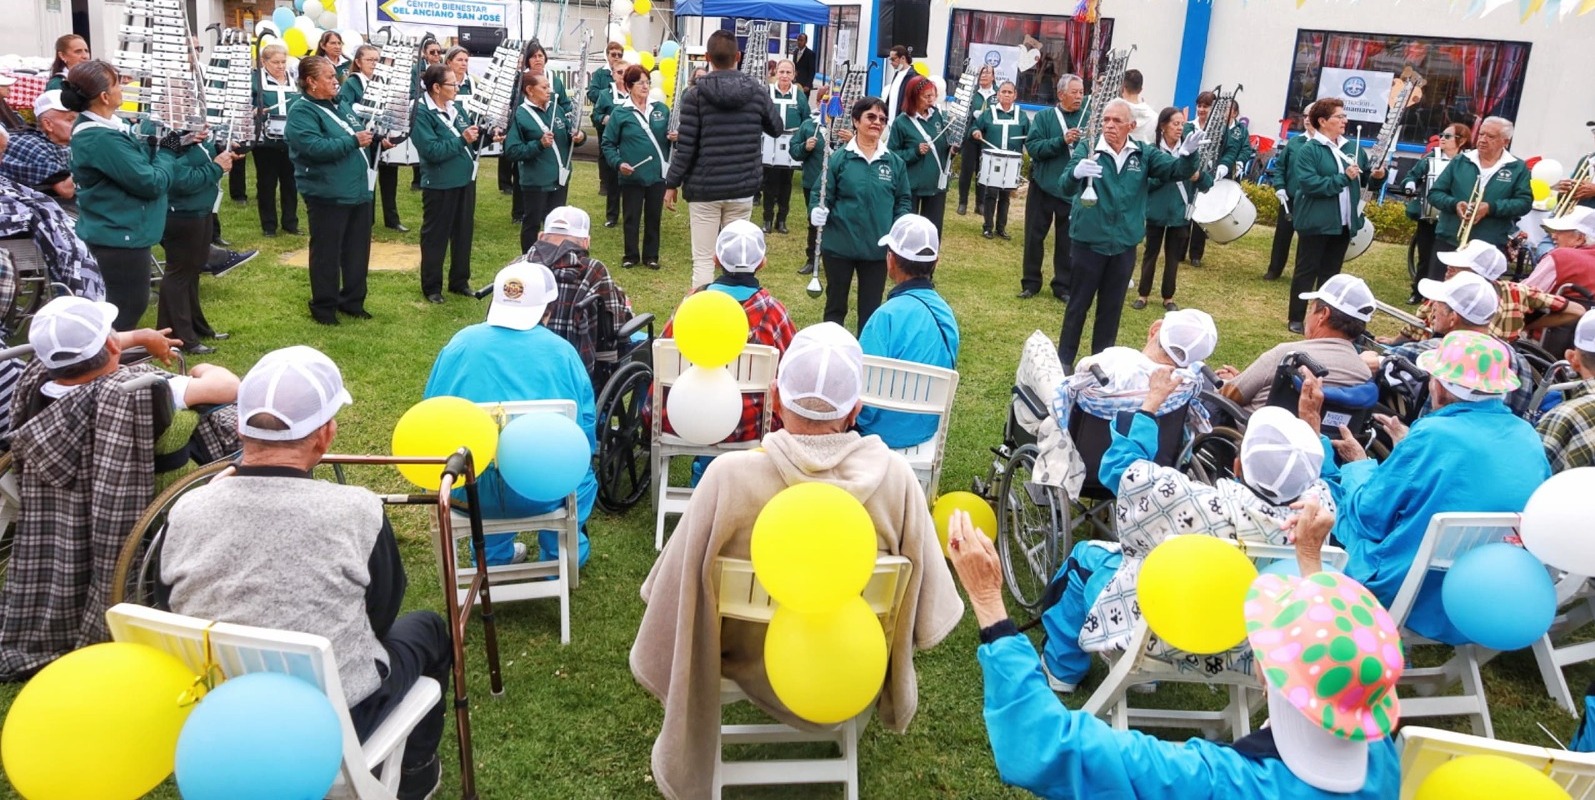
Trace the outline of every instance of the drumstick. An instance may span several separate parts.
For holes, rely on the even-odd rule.
[[[634,171],[644,165],[648,163],[655,158],[651,156],[646,158],[642,161],[637,163],[638,164],[631,165]]]

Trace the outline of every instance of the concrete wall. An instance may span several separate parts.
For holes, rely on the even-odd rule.
[[[53,57],[53,43],[58,36],[71,32],[71,0],[61,0],[58,11],[47,11],[45,0],[23,0],[6,3],[6,25],[0,25],[0,54]]]

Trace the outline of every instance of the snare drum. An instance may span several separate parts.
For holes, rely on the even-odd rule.
[[[1019,153],[997,152],[987,148],[981,155],[979,185],[1005,189],[1016,189],[1019,184],[1022,159]]]
[[[1351,261],[1361,256],[1369,250],[1375,237],[1375,227],[1371,220],[1365,217],[1361,228],[1352,236],[1343,261]]]
[[[1190,217],[1206,234],[1210,240],[1218,244],[1226,244],[1241,238],[1255,223],[1257,216],[1256,208],[1240,185],[1234,180],[1222,180],[1214,183],[1212,188],[1196,196]]]
[[[792,134],[785,134],[779,137],[763,136],[763,165],[772,167],[793,168],[795,164],[790,154],[789,146],[792,138]]]

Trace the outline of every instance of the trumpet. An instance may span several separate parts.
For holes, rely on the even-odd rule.
[[[1465,206],[1467,212],[1461,221],[1458,236],[1458,248],[1465,247],[1469,241],[1477,214],[1478,206],[1482,202],[1485,188],[1485,180],[1481,174]]]
[[[1586,157],[1570,179],[1570,188],[1560,196],[1552,214],[1553,217],[1562,217],[1571,212],[1579,204],[1575,197],[1577,189],[1583,184],[1591,181],[1592,177],[1591,173],[1592,163],[1595,163],[1595,152]]]

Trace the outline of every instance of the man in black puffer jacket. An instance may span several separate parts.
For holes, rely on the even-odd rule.
[[[785,131],[766,87],[735,69],[738,53],[735,36],[724,30],[712,33],[705,47],[712,69],[684,93],[678,137],[666,179],[665,207],[674,209],[677,189],[681,186],[689,207],[693,254],[692,288],[706,285],[714,276],[714,243],[724,225],[736,219],[751,219],[752,199],[761,182],[763,135],[778,137]]]

